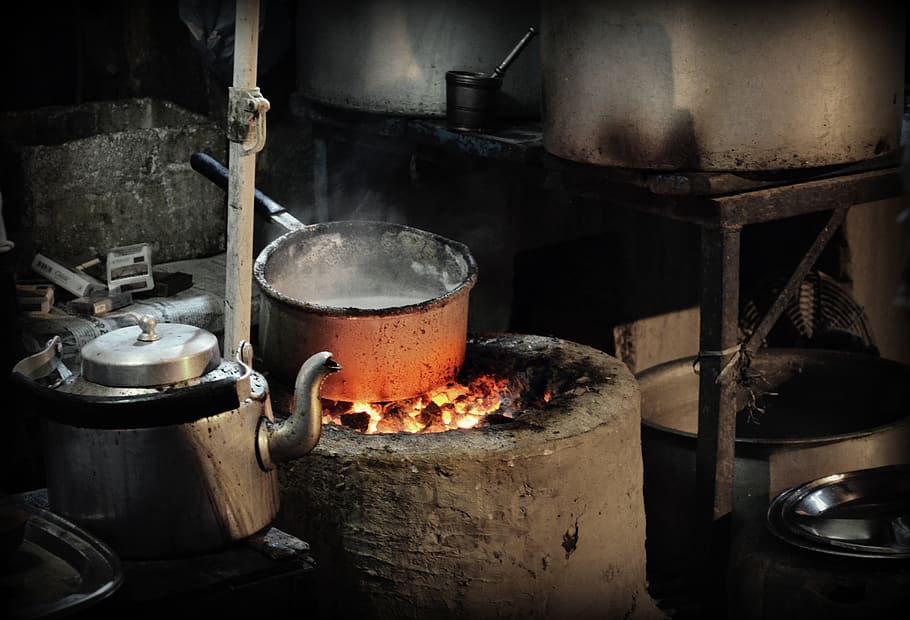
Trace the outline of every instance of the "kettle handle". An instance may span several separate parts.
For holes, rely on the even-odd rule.
[[[44,349],[19,361],[13,368],[13,372],[21,375],[34,382],[50,388],[56,388],[72,376],[72,371],[63,363],[62,356],[63,345],[60,336],[54,336],[46,344]]]

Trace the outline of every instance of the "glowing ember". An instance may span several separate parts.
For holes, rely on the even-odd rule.
[[[323,423],[339,424],[367,434],[382,433],[427,433],[458,429],[466,429],[508,421],[521,411],[522,405],[515,382],[485,374],[465,384],[452,383],[410,400],[382,403],[323,401]],[[545,393],[543,400],[548,401],[550,396]]]

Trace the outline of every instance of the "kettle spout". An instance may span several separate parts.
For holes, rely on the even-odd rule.
[[[296,378],[293,399],[293,407],[290,416],[274,423],[265,418],[260,421],[257,442],[260,464],[266,471],[273,469],[276,462],[283,462],[300,457],[310,452],[317,444],[321,436],[322,424],[322,408],[319,394],[322,383],[328,375],[343,368],[334,360],[331,352],[321,352],[313,355],[303,363]]]

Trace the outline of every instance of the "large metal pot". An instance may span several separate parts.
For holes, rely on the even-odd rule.
[[[512,0],[498,2],[430,0],[346,0],[330,2],[299,0],[297,16],[297,91],[307,98],[321,104],[374,113],[413,116],[443,117],[446,113],[446,72],[452,70],[492,72],[524,31],[538,23],[539,13],[538,3]],[[540,73],[537,50],[535,46],[516,59],[502,85],[498,107],[501,118],[540,118]]]
[[[748,387],[741,390],[737,421],[733,471],[735,525],[737,533],[763,528],[768,505],[775,494],[798,484],[834,473],[910,462],[910,366],[866,354],[821,349],[763,349],[752,358],[748,373]],[[641,392],[642,440],[649,571],[684,574],[691,569],[696,508],[695,489],[699,379],[693,367],[694,358],[685,358],[656,366],[636,374]]]
[[[398,224],[358,221],[343,221],[307,226],[279,237],[265,248],[254,263],[254,277],[263,294],[259,317],[259,345],[264,365],[285,383],[292,378],[299,361],[328,346],[345,362],[345,372],[328,378],[322,388],[323,397],[335,400],[381,402],[411,398],[452,381],[463,365],[467,336],[469,293],[476,281],[477,267],[466,246],[437,235]]]
[[[313,356],[299,369],[291,417],[276,422],[272,417],[268,387],[262,376],[250,369],[250,345],[242,343],[235,361],[222,360],[215,335],[189,325],[159,324],[145,316],[138,326],[121,328],[95,338],[82,349],[82,372],[74,374],[62,364],[60,337],[53,338],[44,350],[18,362],[12,376],[28,403],[43,416],[48,501],[51,509],[97,535],[125,558],[154,559],[212,551],[264,529],[277,515],[279,500],[275,463],[308,454],[319,440],[322,420],[317,389],[326,375],[340,368],[326,351]]]
[[[583,163],[646,169],[716,170],[770,170],[832,165],[864,160],[898,149],[904,102],[904,4],[887,1],[855,2],[824,0],[793,2],[690,0],[683,2],[645,1],[543,0],[541,7],[541,55],[544,147],[554,155]]]
[[[301,362],[318,351],[330,350],[344,362],[345,372],[328,377],[322,387],[322,397],[342,401],[387,402],[411,398],[452,381],[463,365],[467,338],[469,295],[477,279],[477,264],[466,245],[426,231],[398,224],[355,220],[304,225],[259,191],[255,203],[257,210],[289,230],[266,246],[253,263],[254,278],[263,294],[259,312],[258,347],[265,368],[284,384],[292,383]],[[210,156],[199,153],[192,155],[191,166],[217,184],[226,186],[227,170]]]

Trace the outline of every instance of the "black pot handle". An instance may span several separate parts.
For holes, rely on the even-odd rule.
[[[262,215],[289,231],[304,227],[304,224],[291,215],[285,208],[257,189],[254,189],[254,208]],[[226,192],[229,184],[229,172],[227,168],[211,156],[205,153],[200,152],[191,155],[190,160],[191,167]]]

